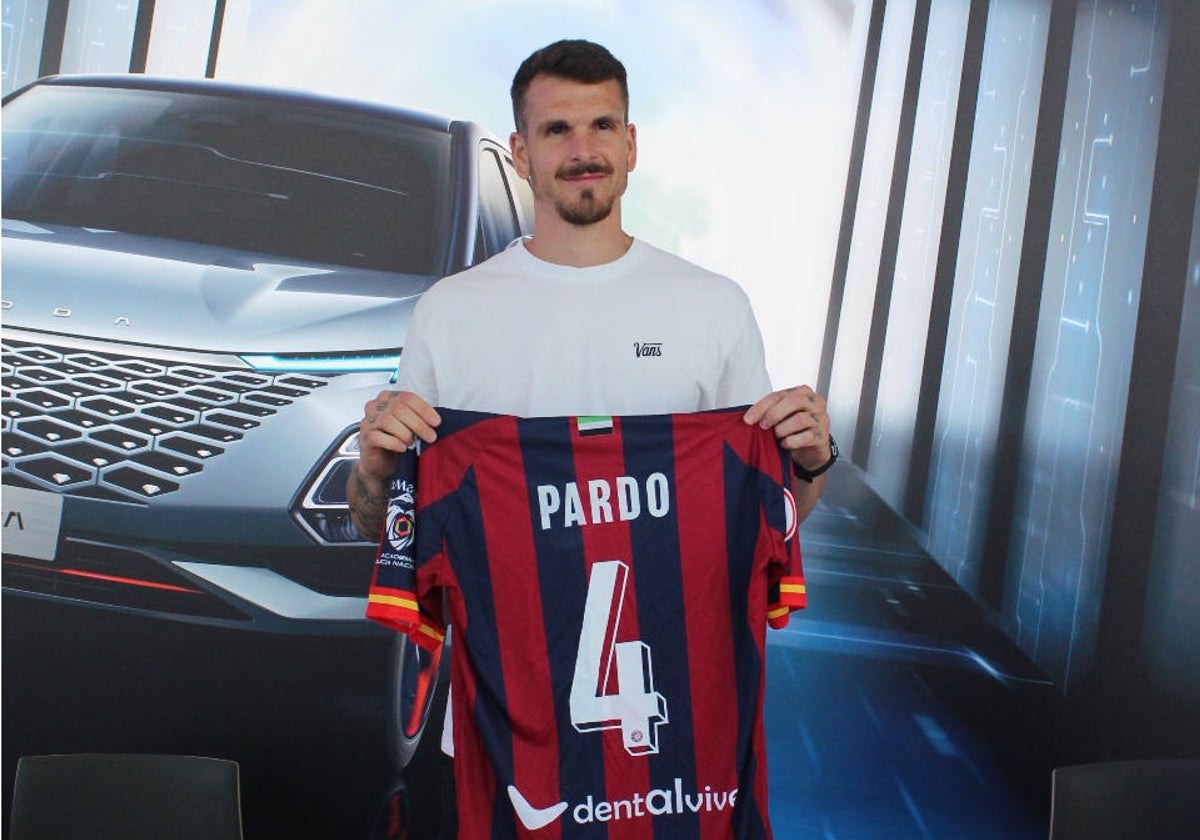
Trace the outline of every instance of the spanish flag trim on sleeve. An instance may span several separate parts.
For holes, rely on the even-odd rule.
[[[777,594],[772,592],[772,601],[768,606],[767,617],[769,626],[775,629],[779,629],[787,625],[791,611],[806,608],[806,587],[802,577],[785,577],[780,580],[777,586],[778,590]]]
[[[366,617],[403,633],[410,633],[420,625],[421,621],[417,600],[413,593],[401,590],[395,590],[382,587],[373,587],[369,590]]]
[[[421,648],[431,651],[437,651],[444,642],[445,634],[444,630],[429,622],[422,615],[419,625],[408,632],[409,638]]]
[[[797,577],[787,577],[780,580],[780,599],[781,603],[793,609],[800,609],[806,607],[806,586],[803,578]]]

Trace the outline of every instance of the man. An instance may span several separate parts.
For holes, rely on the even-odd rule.
[[[534,197],[535,235],[482,264],[438,283],[419,303],[405,341],[396,391],[384,391],[366,405],[359,433],[360,458],[347,484],[350,507],[357,529],[376,540],[385,522],[386,486],[399,454],[418,441],[434,442],[441,419],[433,405],[522,416],[667,414],[751,404],[743,421],[770,430],[789,453],[800,481],[794,486],[797,522],[813,509],[825,484],[823,473],[835,459],[824,398],[805,386],[770,392],[760,333],[744,292],[732,282],[634,239],[621,228],[621,198],[637,159],[636,128],[628,122],[628,94],[625,69],[605,48],[585,41],[559,41],[533,53],[520,67],[511,86],[515,124],[509,141],[517,172],[529,181]]]
[[[771,429],[792,458],[801,481],[796,486],[797,517],[802,521],[816,504],[824,485],[823,469],[835,458],[824,399],[806,385],[769,392],[759,332],[743,292],[731,283],[637,241],[622,229],[620,200],[637,159],[636,127],[628,122],[628,91],[624,66],[603,47],[584,41],[559,41],[532,54],[519,68],[511,88],[516,129],[509,138],[514,164],[534,191],[535,236],[475,268],[439,283],[418,304],[401,359],[397,391],[384,391],[366,405],[359,433],[360,459],[347,484],[351,513],[359,532],[374,540],[382,530],[386,500],[384,483],[394,469],[397,455],[418,440],[433,443],[440,418],[431,404],[519,415],[672,413],[752,403],[744,422]],[[612,361],[614,348],[624,354],[619,364]]]

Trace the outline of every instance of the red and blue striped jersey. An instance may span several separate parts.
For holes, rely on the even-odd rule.
[[[440,409],[439,441],[402,457],[391,482],[388,516],[369,595],[367,615],[434,649],[450,623],[455,627],[450,659],[460,836],[474,838],[769,838],[765,743],[762,718],[766,626],[781,626],[805,600],[789,459],[770,431],[746,425],[741,408],[691,414],[601,418],[520,418]]]

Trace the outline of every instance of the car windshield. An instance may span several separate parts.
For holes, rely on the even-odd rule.
[[[118,231],[217,245],[301,260],[417,274],[442,272],[449,234],[448,177],[450,138],[446,133],[368,113],[265,98],[102,87],[38,85],[3,106],[3,216],[8,219]]]

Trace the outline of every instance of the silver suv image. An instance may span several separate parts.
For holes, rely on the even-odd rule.
[[[349,521],[343,486],[355,459],[357,422],[365,402],[390,381],[414,303],[438,278],[465,268],[532,231],[532,199],[501,145],[475,123],[291,91],[132,76],[46,78],[13,93],[3,103],[2,372],[3,590],[13,596],[171,620],[280,634],[375,635],[385,632],[363,618],[373,554]],[[401,640],[396,668],[400,762],[407,760],[423,721],[412,713],[415,687],[401,685],[408,654]]]

